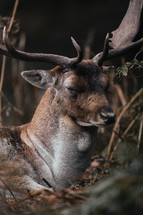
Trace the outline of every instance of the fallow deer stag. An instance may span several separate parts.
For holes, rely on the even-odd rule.
[[[36,110],[31,122],[22,126],[2,128],[0,130],[0,187],[3,191],[9,188],[12,192],[27,193],[28,189],[30,193],[34,193],[40,190],[50,189],[50,186],[57,190],[67,187],[77,182],[82,176],[89,165],[96,143],[96,131],[98,127],[113,123],[115,116],[106,98],[106,92],[108,85],[107,73],[108,68],[102,66],[103,62],[108,59],[119,56],[135,47],[140,46],[143,42],[143,38],[133,43],[133,40],[138,32],[140,15],[142,10],[143,0],[131,0],[127,12],[118,29],[107,35],[104,45],[103,52],[98,54],[90,60],[84,60],[79,46],[72,37],[72,42],[77,52],[77,57],[73,58],[50,54],[34,53],[30,53],[17,50],[13,48],[10,42],[5,27],[3,35],[4,45],[0,45],[0,53],[4,55],[11,56],[18,59],[26,61],[35,61],[52,63],[58,66],[49,71],[39,70],[22,71],[22,77],[35,86],[41,88],[47,88]]]

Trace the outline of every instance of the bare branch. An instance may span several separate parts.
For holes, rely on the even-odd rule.
[[[143,94],[143,88],[141,88],[134,96],[123,109],[118,117],[114,126],[113,130],[116,131],[119,125],[121,119],[124,114],[136,99]],[[115,132],[112,132],[111,138],[110,139],[108,148],[106,157],[109,158],[111,150],[115,136]]]

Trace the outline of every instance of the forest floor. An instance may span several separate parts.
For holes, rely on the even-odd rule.
[[[104,170],[105,160],[101,155],[96,155],[92,157],[92,161],[90,166],[86,171],[84,175],[78,184],[74,185],[68,189],[64,189],[58,192],[53,191],[51,192],[42,192],[35,195],[31,195],[29,192],[26,197],[21,199],[14,199],[9,202],[7,199],[3,199],[3,201],[1,204],[0,214],[9,214],[7,215],[14,214],[38,214],[34,212],[38,211],[41,215],[40,211],[47,210],[45,211],[50,211],[50,214],[55,214],[53,213],[60,209],[70,208],[79,204],[82,203],[88,199],[88,195],[86,192],[87,188],[91,186],[99,183],[110,175],[108,171]]]
[[[129,173],[124,169],[130,169],[128,164],[121,169],[121,165],[117,161],[113,160],[107,164],[103,156],[99,154],[92,157],[92,161],[90,167],[86,171],[79,183],[67,189],[64,189],[56,193],[54,190],[47,192],[47,191],[39,193],[32,195],[28,192],[26,197],[21,199],[17,199],[13,198],[13,200],[9,201],[3,198],[3,200],[0,205],[0,215],[17,215],[21,214],[26,215],[77,215],[75,214],[84,215],[90,215],[94,214],[98,215],[109,214],[120,214],[124,213],[132,215],[136,214],[140,215],[143,211],[142,203],[143,201],[143,162],[136,160],[134,166],[134,170]],[[123,168],[126,172],[122,173]],[[117,169],[114,173],[113,169]]]

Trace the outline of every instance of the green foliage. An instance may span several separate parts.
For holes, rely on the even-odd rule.
[[[123,66],[118,67],[116,70],[116,74],[114,78],[115,82],[117,80],[121,80],[123,76],[127,76],[129,71],[130,70],[134,69],[139,70],[143,69],[143,60],[141,61],[137,59],[137,58],[142,51],[143,53],[143,47],[142,47],[139,52],[135,55],[134,59],[130,62],[126,62]]]

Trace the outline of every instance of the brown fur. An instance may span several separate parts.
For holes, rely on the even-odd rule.
[[[40,103],[37,108],[31,122],[25,125],[19,127],[3,128],[0,131],[1,148],[0,157],[0,187],[6,190],[6,186],[12,190],[18,192],[27,192],[28,189],[31,192],[36,192],[47,187],[46,181],[56,189],[60,189],[74,183],[81,177],[88,165],[94,148],[95,134],[95,129],[91,129],[87,126],[95,127],[96,126],[104,125],[105,123],[101,116],[102,107],[108,107],[105,90],[108,84],[108,80],[106,74],[103,73],[102,68],[89,60],[84,60],[75,67],[77,68],[72,68],[68,71],[62,71],[61,67],[56,67],[48,73],[47,79],[48,77],[55,84],[50,85],[43,96]],[[30,80],[30,82],[40,86],[41,77],[39,75],[44,74],[44,83],[49,82],[45,78],[45,72],[39,71],[36,72],[30,71],[26,77],[26,80]]]

